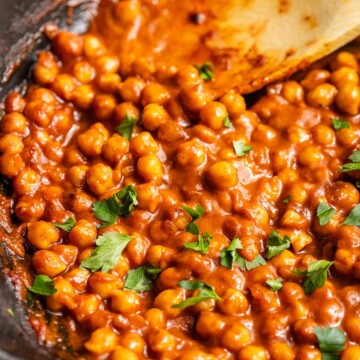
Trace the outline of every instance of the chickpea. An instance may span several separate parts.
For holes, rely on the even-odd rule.
[[[343,360],[355,360],[359,359],[360,353],[360,346],[358,345],[349,345],[343,352],[341,358]]]
[[[182,353],[178,359],[181,360],[209,360],[222,359],[226,359],[226,358],[221,356],[217,357],[213,355],[205,353],[201,351],[197,350],[185,350],[187,351],[182,351]]]
[[[343,51],[342,51],[337,54],[335,58],[331,63],[331,68],[333,71],[338,69],[344,66],[346,66],[356,70],[358,69],[358,66],[356,58],[351,52]]]
[[[84,345],[86,349],[92,353],[99,355],[113,351],[116,347],[118,342],[118,336],[111,329],[107,328],[99,328],[92,333],[90,338]]]
[[[91,276],[88,283],[89,285],[89,289],[94,293],[98,295],[102,298],[108,298],[114,290],[120,289],[123,285],[121,280],[112,274],[99,272],[94,272]]]
[[[87,184],[92,192],[97,195],[101,195],[114,186],[112,169],[108,166],[98,163],[98,164],[91,166],[87,172],[86,176],[86,180]]]
[[[74,79],[71,75],[67,74],[60,74],[55,77],[55,78],[51,86],[55,93],[61,98],[65,100],[71,100],[72,98],[72,94],[76,86],[75,80]]]
[[[151,84],[145,86],[142,92],[141,98],[141,102],[144,107],[147,105],[152,104],[165,105],[170,99],[170,94],[168,90],[163,86],[159,84],[155,83],[151,83]]]
[[[66,176],[67,176],[68,181],[75,187],[84,186],[85,184],[86,172],[88,171],[89,167],[84,165],[76,165],[71,167],[68,171]]]
[[[99,94],[95,96],[93,103],[93,108],[95,116],[97,119],[102,120],[107,119],[111,117],[115,109],[116,105],[116,100],[114,96],[106,94]]]
[[[336,136],[337,140],[341,145],[348,146],[352,145],[356,142],[358,138],[356,134],[354,133],[353,129],[352,129],[345,128],[338,131],[336,131]]]
[[[95,59],[94,66],[96,70],[97,74],[110,73],[116,73],[119,69],[120,63],[119,59],[116,56],[104,55]]]
[[[307,344],[315,344],[317,343],[317,339],[314,333],[314,330],[317,325],[314,320],[310,319],[301,319],[297,321],[296,321],[294,325],[294,331],[295,335],[299,342]]]
[[[319,147],[314,146],[310,145],[311,146],[306,147],[299,155],[298,159],[301,165],[305,166],[309,166],[317,164],[322,161],[324,157]]]
[[[83,50],[83,41],[81,36],[65,31],[59,31],[55,36],[52,42],[52,45],[54,50],[60,58],[62,60],[66,61],[77,57],[81,55]]]
[[[335,101],[338,108],[346,114],[353,115],[357,115],[359,111],[360,103],[360,88],[357,84],[348,83],[340,87]]]
[[[120,342],[121,345],[130,350],[138,354],[142,354],[144,351],[146,345],[145,340],[141,336],[134,332],[128,332],[122,336]]]
[[[330,79],[331,83],[335,85],[338,89],[343,86],[349,83],[355,84],[355,85],[359,83],[359,77],[356,71],[352,68],[344,66],[339,68],[331,74],[331,78]]]
[[[86,61],[79,61],[73,66],[72,73],[75,78],[81,83],[86,84],[92,81],[95,77],[95,70],[91,65],[91,64]]]
[[[326,83],[317,86],[313,89],[308,92],[307,97],[307,101],[310,106],[324,108],[330,106],[334,101],[337,94],[337,90],[336,87],[330,84]]]
[[[92,128],[79,135],[77,138],[78,145],[80,149],[86,156],[93,157],[100,155],[102,150],[102,147],[105,142],[104,136],[97,130],[93,128]]]
[[[40,84],[43,85],[51,84],[53,82],[59,71],[59,68],[54,57],[51,52],[45,51],[41,51],[38,55],[38,61],[34,68],[33,73],[34,80]]]
[[[229,315],[242,314],[246,312],[249,306],[248,301],[244,294],[239,290],[235,289],[227,289],[221,299],[218,303],[218,305],[221,311],[225,314]]]
[[[92,314],[95,314],[98,310],[100,305],[100,301],[98,297],[96,295],[92,294],[81,294],[83,295],[78,295],[75,300],[76,302],[76,306],[72,311],[77,321],[82,322],[86,321],[90,318]]]
[[[39,100],[35,100],[35,101],[28,102],[25,108],[24,113],[28,119],[30,121],[41,127],[45,127],[49,125],[51,122],[53,118],[54,114],[54,105]]]
[[[114,118],[117,125],[119,125],[123,122],[126,117],[131,117],[138,121],[140,117],[140,113],[137,107],[132,104],[132,103],[128,102],[124,102],[116,106],[114,114]]]
[[[54,281],[54,285],[57,291],[51,295],[46,297],[46,306],[52,311],[57,311],[61,310],[66,307],[73,310],[76,306],[75,300],[74,302],[75,294],[74,289],[69,281],[65,279],[60,276],[53,280]]]
[[[97,230],[94,224],[90,221],[85,219],[80,219],[82,220],[77,221],[74,227],[70,230],[69,237],[69,243],[79,248],[84,248],[92,246],[94,244],[97,234]]]
[[[295,359],[295,355],[294,351],[289,345],[284,342],[276,342],[269,345],[269,351],[271,358],[271,359],[278,360],[293,360]]]
[[[136,186],[137,195],[138,203],[138,207],[142,209],[146,210],[152,213],[155,213],[159,207],[162,201],[162,198],[159,192],[157,187],[151,184],[142,184]]]
[[[140,97],[142,92],[146,85],[146,83],[142,80],[138,78],[134,77],[128,77],[123,83],[119,85],[119,92],[121,97],[123,101],[127,102],[131,102],[135,104],[139,104],[140,102]]]
[[[212,184],[221,189],[228,189],[236,185],[238,180],[237,176],[237,172],[235,168],[231,163],[224,161],[220,161],[210,166],[207,172],[208,179]]]
[[[86,110],[90,108],[93,102],[95,96],[95,92],[92,86],[90,85],[80,85],[73,90],[72,95],[72,100],[75,105],[79,108],[83,110]]]
[[[72,126],[74,121],[72,117],[69,113],[64,110],[62,110],[58,109],[54,111],[54,114],[50,131],[54,134],[58,136],[68,132]]]
[[[239,94],[233,93],[234,92],[229,92],[227,93],[221,97],[220,102],[225,105],[226,108],[230,118],[232,119],[236,119],[246,111],[246,106],[244,98]]]
[[[26,119],[24,115],[22,113],[18,112],[12,112],[7,114],[2,118],[2,119],[0,123],[0,128],[2,132],[10,134],[16,133],[19,134],[24,134],[26,130]]]
[[[87,290],[87,286],[88,280],[91,274],[88,270],[77,268],[75,268],[68,273],[63,277],[70,282],[73,287],[78,293],[82,293],[86,291]]]
[[[237,359],[240,360],[267,360],[267,353],[265,349],[259,346],[252,345],[248,345],[241,349],[238,355]]]
[[[293,104],[297,104],[301,103],[304,99],[304,90],[302,86],[298,83],[295,81],[285,81],[283,85],[281,92],[281,94],[289,103]]]
[[[214,312],[204,311],[200,315],[197,321],[196,328],[197,333],[201,336],[205,338],[210,336],[218,338],[221,333],[222,333],[224,329],[226,324],[223,318],[219,314]]]
[[[22,141],[20,137],[14,134],[6,134],[0,138],[0,153],[19,154],[23,150],[24,146]]]
[[[6,113],[10,113],[17,112],[22,113],[25,107],[26,103],[22,96],[17,92],[10,92],[5,99],[4,104],[4,108]]]
[[[221,338],[221,341],[222,345],[232,351],[239,351],[241,348],[250,343],[251,339],[251,334],[247,328],[244,325],[240,324],[235,324],[237,325],[233,325],[227,329],[225,331]]]
[[[311,71],[307,74],[307,75],[300,83],[303,87],[304,89],[309,91],[309,90],[313,89],[317,86],[325,83],[329,80],[331,75],[329,71],[322,69],[316,69]]]
[[[102,148],[102,154],[105,159],[106,160],[110,163],[115,164],[120,161],[123,156],[128,152],[129,146],[129,141],[125,138],[117,134],[115,134],[107,140],[104,144]]]
[[[148,241],[144,238],[134,233],[134,237],[127,246],[125,250],[125,252],[128,258],[131,263],[137,266],[141,265],[144,261],[145,260],[146,252],[149,246],[149,245]]]
[[[223,127],[225,118],[228,116],[226,107],[222,103],[214,101],[214,102],[207,103],[201,110],[200,113],[200,117],[201,123],[209,127],[213,130],[219,130]]]
[[[89,58],[95,58],[95,57],[103,55],[105,51],[104,45],[102,43],[96,36],[85,34],[87,35],[83,35],[83,51],[85,56]]]
[[[96,83],[100,91],[114,93],[116,92],[121,82],[121,78],[120,75],[112,73],[106,73],[104,74],[99,74],[96,78]]]
[[[112,353],[111,359],[114,360],[125,360],[123,359],[130,360],[138,360],[138,356],[132,351],[122,346],[116,346],[115,350]]]
[[[296,354],[295,360],[321,360],[322,358],[321,352],[317,349],[314,348],[307,345],[300,347]]]
[[[114,290],[111,294],[111,307],[112,311],[117,312],[124,315],[134,314],[138,312],[141,308],[142,304],[141,298],[134,292],[130,290]]]
[[[141,177],[147,182],[153,181],[154,182],[159,184],[162,180],[163,174],[162,164],[157,156],[153,154],[143,156],[138,160],[137,165],[137,171],[140,177]]]
[[[177,147],[176,158],[177,163],[181,166],[197,167],[203,164],[206,158],[206,153],[204,148],[202,144],[198,141],[194,139],[181,144]]]
[[[155,329],[150,332],[150,333],[148,337],[148,342],[149,346],[153,351],[158,352],[172,351],[175,350],[176,346],[176,339],[171,333],[166,330],[162,329]]]
[[[40,219],[43,215],[45,208],[44,202],[40,199],[31,197],[27,195],[23,195],[18,201],[15,208],[15,214],[21,221],[26,222],[34,222]]]
[[[166,317],[173,318],[179,316],[183,309],[172,308],[172,306],[179,303],[185,299],[185,291],[181,288],[177,288],[175,289],[170,289],[160,292],[157,296],[154,301],[154,307],[158,308],[163,311]]]
[[[0,157],[0,173],[9,178],[13,178],[17,176],[24,167],[24,163],[20,154],[16,154],[6,153]]]
[[[153,131],[157,130],[158,128],[168,120],[169,116],[166,111],[161,105],[157,104],[149,104],[144,107],[142,117],[142,123],[146,130]]]
[[[150,327],[157,328],[165,328],[166,326],[166,317],[164,311],[161,310],[156,308],[149,308],[151,309],[147,310],[144,316],[148,323]]]
[[[195,112],[200,112],[200,111],[205,105],[211,101],[211,97],[207,90],[206,90],[202,84],[200,84],[193,87],[187,88],[181,91],[180,95],[183,105],[189,110]]]
[[[168,120],[159,127],[157,135],[157,138],[161,141],[168,143],[172,143],[181,140],[185,138],[185,132],[184,132],[182,127],[174,121],[170,120]]]
[[[27,233],[27,237],[31,245],[39,249],[47,249],[53,244],[59,242],[60,238],[60,232],[54,226],[47,222],[43,221],[39,221],[37,222],[31,223],[27,225],[28,232]]]
[[[164,246],[158,245],[154,245],[149,248],[149,249],[147,253],[147,260],[151,265],[164,269],[168,267],[173,259],[174,254],[174,250],[170,248]]]
[[[41,183],[40,182],[41,178],[40,177],[35,171],[28,167],[26,167],[17,175],[13,182],[13,184],[14,188],[18,195],[34,195],[38,189]]]
[[[40,250],[36,251],[32,259],[32,264],[37,274],[46,275],[52,278],[57,276],[66,270],[67,266],[60,258],[58,255],[51,251],[47,250]]]
[[[359,203],[360,199],[359,192],[355,186],[348,182],[336,181],[332,187],[331,196],[332,200],[335,206],[340,208],[347,209],[353,207]]]
[[[252,134],[252,140],[261,143],[266,144],[270,144],[273,140],[277,138],[277,131],[271,127],[263,124],[259,124]]]

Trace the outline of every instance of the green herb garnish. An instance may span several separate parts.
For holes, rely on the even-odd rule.
[[[122,136],[128,140],[130,140],[132,136],[134,129],[135,126],[137,122],[137,119],[128,114],[126,114],[125,117],[119,126],[116,127],[116,131]]]
[[[196,64],[194,65],[197,69],[199,73],[200,78],[206,81],[209,81],[213,79],[214,77],[214,72],[215,68],[213,64],[212,63],[207,61],[203,64]]]
[[[317,208],[317,215],[320,225],[323,226],[327,224],[331,219],[335,213],[335,209],[327,205],[326,203],[320,202]]]
[[[76,222],[72,217],[70,217],[63,223],[52,223],[52,225],[63,230],[69,233],[74,226]]]
[[[242,157],[244,156],[253,149],[253,147],[248,145],[245,145],[243,141],[233,141],[233,146],[235,153],[237,157]]]
[[[179,303],[172,306],[172,308],[176,308],[183,309],[195,305],[200,302],[206,300],[211,299],[220,300],[220,297],[216,293],[213,286],[207,284],[203,282],[199,281],[181,280],[178,285],[187,290],[199,290],[198,295],[189,298]]]
[[[105,222],[98,227],[101,228],[111,225],[115,223],[118,216],[128,216],[136,205],[138,204],[137,198],[137,194],[133,185],[129,185],[120,191],[109,198],[93,203],[92,209],[94,212],[94,217],[100,220]]]
[[[89,258],[86,259],[81,262],[81,268],[85,268],[90,270],[93,272],[100,270],[105,273],[111,270],[115,267],[119,260],[121,256],[123,251],[133,237],[125,234],[121,234],[116,232],[107,232],[97,238],[96,243],[97,246]]]
[[[130,270],[127,275],[125,281],[124,288],[127,289],[138,292],[149,291],[153,288],[153,283],[157,278],[161,271],[162,270],[151,265],[146,265],[136,269]]]
[[[275,231],[272,231],[268,238],[267,242],[267,246],[268,250],[266,257],[268,259],[270,259],[284,251],[284,250],[289,248],[291,244],[290,239],[286,234],[282,239],[278,231],[274,230]]]
[[[47,296],[51,295],[57,292],[57,290],[52,279],[46,275],[36,275],[34,280],[32,286],[27,289],[33,293],[40,295]]]

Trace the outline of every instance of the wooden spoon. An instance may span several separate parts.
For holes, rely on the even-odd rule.
[[[229,88],[236,88],[242,93],[248,93],[258,89],[270,82],[288,76],[294,72],[327,55],[360,35],[360,0],[180,0],[142,0],[141,15],[127,26],[118,21],[113,13],[107,18],[111,21],[101,22],[101,16],[92,23],[108,43],[119,54],[123,68],[130,67],[133,61],[142,57],[146,58],[146,63],[150,63],[151,59],[177,65],[199,63],[209,60],[216,65],[215,80],[211,82],[212,87],[219,92]],[[105,4],[99,11],[112,12]],[[110,40],[115,32],[117,36],[116,44]]]

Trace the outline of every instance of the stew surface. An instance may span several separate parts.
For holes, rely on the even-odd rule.
[[[7,212],[17,219],[17,232],[26,240],[22,243],[7,244],[18,258],[31,257],[33,273],[28,282],[29,291],[43,297],[47,311],[67,320],[70,343],[77,359],[245,360],[281,360],[360,359],[360,153],[357,149],[360,137],[359,112],[360,108],[359,53],[342,51],[318,65],[298,81],[290,80],[268,86],[265,93],[249,109],[241,95],[213,84],[227,75],[225,63],[200,44],[206,15],[179,8],[179,19],[166,19],[166,2],[122,1],[116,3],[103,2],[88,34],[77,35],[48,26],[46,32],[52,42],[52,50],[40,52],[26,93],[10,93],[4,103],[5,114],[0,123],[0,173],[12,183],[14,191]],[[174,42],[174,50],[163,56],[161,50],[153,52],[157,36],[181,39],[181,29],[192,27],[182,40],[197,49],[189,59],[182,58],[175,49],[181,41]],[[60,345],[63,339],[52,336],[44,321],[32,316],[30,321],[41,343],[49,346]],[[145,30],[143,26],[144,15],[158,17],[155,28]]]

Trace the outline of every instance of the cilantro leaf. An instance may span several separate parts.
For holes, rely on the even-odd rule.
[[[279,231],[273,230],[275,231],[272,231],[268,238],[267,243],[268,251],[266,257],[268,259],[270,259],[279,254],[286,249],[290,247],[291,241],[290,243],[290,239],[286,234],[282,239],[281,237],[278,232]]]
[[[323,226],[327,224],[331,219],[335,213],[335,209],[329,206],[326,203],[320,202],[317,208],[317,216],[319,220],[320,225]]]
[[[213,286],[207,284],[203,282],[199,281],[181,280],[178,285],[187,290],[199,290],[199,293],[195,296],[189,298],[179,303],[172,306],[172,308],[176,308],[183,309],[195,305],[200,302],[204,300],[211,299],[220,300],[220,297],[216,293]]]
[[[246,145],[245,145],[243,141],[233,141],[233,146],[235,153],[237,157],[242,157],[246,155],[246,153],[250,152],[253,148],[252,146]]]
[[[100,224],[99,229],[115,223],[118,216],[128,216],[136,205],[138,205],[137,194],[133,185],[129,185],[124,188],[120,191],[107,199],[102,200],[98,202],[94,202],[92,208],[95,218],[104,222],[104,224]]]
[[[323,260],[319,260],[313,262],[309,264],[306,271],[298,270],[294,270],[293,273],[303,276],[307,276],[303,284],[304,291],[307,295],[313,292],[317,288],[321,287],[324,285],[327,278],[328,269],[332,266],[334,262]]]
[[[229,116],[227,115],[224,119],[223,124],[226,128],[233,129],[234,127],[231,121],[230,120]]]
[[[279,278],[275,279],[270,279],[266,280],[266,283],[272,290],[276,292],[280,290],[281,289],[283,285],[282,284],[283,279],[282,278]]]
[[[291,200],[292,196],[290,193],[284,200],[283,198],[283,203],[286,204],[288,204]]]
[[[206,81],[209,81],[213,79],[214,77],[214,72],[215,68],[213,64],[212,63],[207,61],[203,64],[196,64],[194,65],[197,69],[199,73],[200,78]]]
[[[319,347],[322,353],[326,353],[330,354],[339,352],[344,349],[347,338],[345,333],[338,327],[323,327],[318,326],[314,329],[314,333],[318,339]]]
[[[197,204],[195,209],[191,208],[187,206],[182,206],[182,209],[186,212],[191,216],[192,220],[186,227],[186,231],[191,233],[195,235],[199,235],[200,233],[198,227],[195,223],[195,221],[201,217],[205,212],[204,208],[199,204]]]
[[[123,251],[133,237],[125,234],[121,234],[116,232],[107,232],[97,238],[96,243],[97,247],[95,249],[92,253],[90,257],[82,261],[80,267],[89,269],[93,272],[100,270],[103,272],[107,272],[114,268],[120,258]]]
[[[356,181],[355,184],[356,188],[360,189],[360,181]]]
[[[58,291],[57,290],[52,279],[46,275],[36,275],[36,276],[31,287],[28,288],[29,291],[36,294],[46,296],[54,294]]]
[[[126,113],[125,117],[119,126],[116,127],[116,131],[122,136],[128,140],[130,140],[132,136],[132,134],[134,130],[135,124],[137,123],[137,119]]]
[[[230,269],[232,268],[234,261],[235,263],[238,256],[239,256],[237,250],[242,249],[243,249],[243,247],[240,239],[236,237],[234,237],[228,247],[224,249],[222,249],[220,263],[221,265]]]
[[[153,288],[153,283],[157,278],[161,271],[162,270],[151,265],[146,265],[136,269],[130,270],[127,275],[125,281],[124,288],[138,292],[149,291]]]
[[[12,308],[7,308],[7,310],[8,314],[12,317],[14,317],[15,313],[14,315],[14,312]]]
[[[345,220],[345,221],[341,224],[346,225],[360,226],[360,203],[353,208]]]
[[[198,239],[197,242],[186,242],[184,245],[185,248],[200,252],[204,254],[207,254],[209,249],[210,242],[213,238],[212,235],[207,232],[198,235]]]
[[[340,358],[341,357],[337,354],[335,353],[329,353],[323,352],[321,355],[321,359],[324,360],[339,360]]]
[[[61,224],[62,223],[55,223],[57,222],[52,223],[52,225],[63,230],[69,233],[74,226],[76,222],[75,221],[72,217],[69,217],[65,222]]]
[[[343,165],[342,169],[339,170],[339,172],[346,172],[351,171],[360,170],[360,152],[359,150],[355,150],[353,154],[350,155],[348,159],[352,161]]]
[[[348,121],[347,120],[343,120],[339,118],[334,118],[332,121],[332,125],[335,130],[345,129],[346,128],[350,128],[350,125]]]
[[[257,255],[253,261],[249,261],[239,255],[237,256],[236,261],[236,262],[242,271],[249,270],[251,270],[259,266],[267,265],[266,264],[266,262],[264,258],[259,254],[260,255]]]

